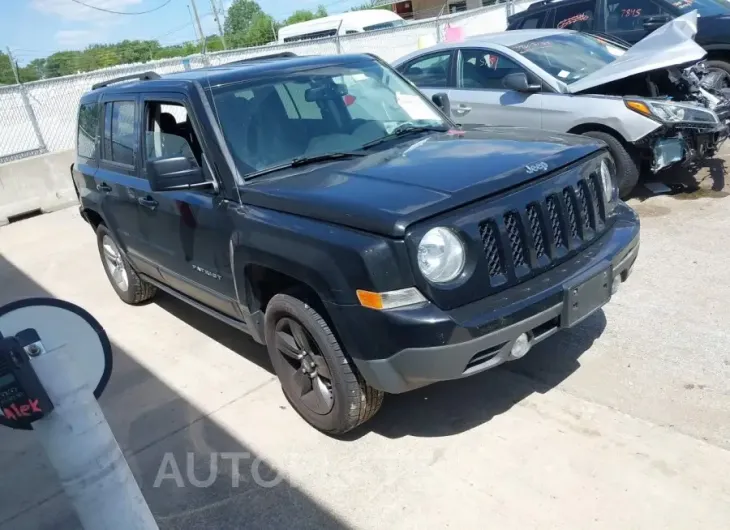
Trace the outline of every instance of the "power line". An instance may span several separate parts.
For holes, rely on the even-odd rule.
[[[73,2],[86,7],[96,10],[108,13],[122,15],[141,15],[151,13],[156,11],[164,7],[169,4],[173,0],[168,0],[159,6],[155,8],[146,11],[138,12],[123,12],[112,10],[107,9],[85,3],[80,0],[70,0]]]

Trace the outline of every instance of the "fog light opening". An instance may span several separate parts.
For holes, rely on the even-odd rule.
[[[524,334],[519,335],[512,346],[510,354],[513,359],[518,359],[523,357],[527,354],[531,347],[530,341],[527,333],[522,333]]]
[[[611,290],[612,295],[617,293],[622,282],[622,278],[620,274],[614,277]]]

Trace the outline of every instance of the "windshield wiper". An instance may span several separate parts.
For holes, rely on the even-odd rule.
[[[448,127],[441,125],[416,125],[412,123],[403,123],[395,128],[393,131],[385,136],[367,143],[362,146],[362,149],[366,149],[383,143],[392,139],[410,134],[425,132],[445,132],[449,130]]]
[[[334,152],[310,156],[303,156],[294,158],[288,162],[266,168],[246,174],[243,178],[246,180],[286,169],[294,168],[323,161],[367,156],[367,153],[361,152]]]

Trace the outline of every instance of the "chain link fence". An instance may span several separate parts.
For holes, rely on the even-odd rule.
[[[48,152],[73,149],[76,135],[76,117],[79,99],[95,83],[127,75],[153,71],[161,75],[223,64],[233,61],[287,51],[302,55],[373,53],[389,62],[418,49],[425,42],[439,42],[445,39],[447,27],[460,27],[464,37],[499,31],[506,29],[507,4],[499,4],[475,10],[412,22],[399,28],[281,45],[275,43],[267,45],[115,67],[86,73],[0,88],[0,163]],[[523,11],[533,0],[528,0],[508,5],[511,12]]]

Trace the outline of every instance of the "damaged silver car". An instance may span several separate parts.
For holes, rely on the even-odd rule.
[[[636,185],[643,168],[656,172],[679,163],[690,164],[714,154],[728,135],[730,124],[730,89],[716,87],[716,72],[707,70],[702,61],[707,52],[693,41],[697,25],[697,13],[693,12],[671,21],[631,47],[610,37],[557,29],[512,31],[475,37],[462,42],[442,44],[410,54],[396,62],[396,68],[438,104],[457,122],[465,126],[509,125],[583,134],[605,141],[617,165],[621,197],[626,197]]]

